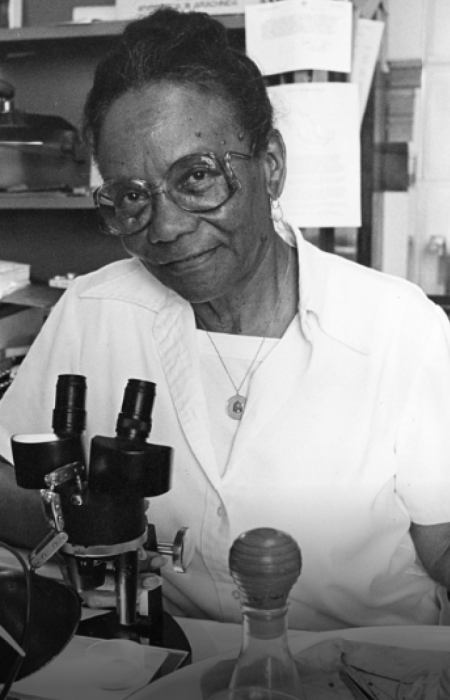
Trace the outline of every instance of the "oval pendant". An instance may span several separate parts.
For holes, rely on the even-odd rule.
[[[244,412],[246,401],[246,397],[236,394],[230,398],[227,402],[226,407],[226,411],[229,417],[235,420],[241,420],[242,416]]]

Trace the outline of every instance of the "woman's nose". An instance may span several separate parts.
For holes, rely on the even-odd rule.
[[[151,243],[170,242],[175,240],[182,235],[195,232],[198,227],[199,221],[198,217],[195,213],[183,210],[175,203],[170,200],[165,194],[161,192],[153,196],[153,211],[152,218],[148,227],[147,237]]]

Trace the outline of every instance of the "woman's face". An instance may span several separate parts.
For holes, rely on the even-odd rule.
[[[144,229],[122,238],[125,249],[131,254],[138,257],[157,279],[192,303],[211,301],[227,294],[228,290],[244,289],[246,282],[258,271],[261,261],[271,246],[271,239],[274,234],[271,222],[269,193],[273,174],[278,166],[276,160],[269,152],[248,160],[232,158],[232,168],[242,186],[228,202],[212,212],[195,213],[182,210],[164,194],[153,194],[153,214],[150,223]],[[135,178],[146,180],[153,187],[162,182],[168,169],[175,161],[189,154],[215,152],[220,158],[228,151],[250,153],[248,137],[236,122],[228,103],[220,97],[201,93],[194,88],[164,82],[153,84],[140,91],[127,92],[113,104],[106,115],[100,136],[98,158],[100,172],[105,180]]]

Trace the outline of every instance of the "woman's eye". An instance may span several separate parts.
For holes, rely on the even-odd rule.
[[[148,195],[142,192],[134,191],[127,191],[129,192],[122,193],[120,198],[120,202],[119,207],[130,207],[135,206],[141,203],[145,203],[148,199]]]
[[[217,172],[214,170],[203,168],[198,168],[191,171],[184,176],[180,183],[180,189],[201,189],[211,184],[217,176]]]
[[[195,183],[204,181],[209,175],[208,171],[207,171],[199,169],[198,170],[192,171],[186,179],[187,182],[191,181]]]
[[[194,178],[199,179],[203,179],[206,177],[215,177],[217,173],[216,170],[210,169],[206,170],[206,169],[201,170],[199,169],[193,173]]]

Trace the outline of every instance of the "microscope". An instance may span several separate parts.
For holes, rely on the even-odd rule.
[[[30,567],[36,570],[57,552],[62,556],[68,582],[79,593],[103,586],[107,575],[114,577],[116,598],[116,611],[81,621],[78,630],[79,634],[108,638],[117,637],[189,651],[189,643],[173,618],[162,611],[161,585],[148,592],[148,610],[143,614],[137,611],[138,599],[139,549],[144,548],[173,557],[174,570],[183,572],[186,567],[188,527],[178,531],[172,544],[157,543],[155,526],[146,522],[147,499],[164,494],[171,488],[172,448],[147,442],[152,426],[151,416],[155,397],[155,383],[130,378],[125,389],[114,437],[96,436],[92,438],[87,459],[84,444],[86,379],[83,375],[65,374],[58,377],[52,423],[53,433],[42,435],[13,435],[12,448],[17,484],[24,489],[39,489],[50,528],[49,535],[30,553]]]

